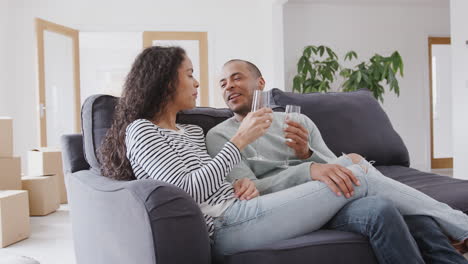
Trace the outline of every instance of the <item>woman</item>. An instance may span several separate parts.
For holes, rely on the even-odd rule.
[[[237,199],[232,185],[225,181],[225,177],[241,160],[240,151],[256,139],[264,134],[271,122],[271,110],[264,109],[248,114],[236,134],[212,160],[207,153],[202,129],[194,125],[176,124],[176,115],[179,111],[195,107],[198,83],[192,76],[193,66],[183,49],[175,47],[152,47],[146,49],[137,57],[127,78],[122,96],[117,106],[113,123],[100,150],[103,175],[119,180],[142,179],[151,178],[168,182],[181,188],[191,195],[198,204],[205,216],[209,233],[214,241],[215,251],[219,254],[229,254],[249,249],[268,243],[298,236],[319,229],[348,202],[361,197],[377,194],[393,201],[403,215],[428,215],[435,219],[448,236],[459,242],[460,248],[466,248],[468,243],[468,216],[437,201],[414,189],[383,176],[370,164],[364,159],[345,155],[334,162],[347,167],[360,181],[352,198],[338,197],[322,182],[313,181],[282,191],[262,196],[256,193],[248,200]]]

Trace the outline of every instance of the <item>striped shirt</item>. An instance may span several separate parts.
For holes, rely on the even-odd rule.
[[[155,179],[173,184],[187,192],[200,206],[205,216],[210,236],[213,232],[213,217],[221,215],[226,208],[234,202],[234,193],[232,185],[225,180],[226,175],[241,161],[241,154],[237,147],[232,143],[228,141],[220,152],[213,159],[207,154],[203,131],[199,126],[177,124],[179,131],[162,128],[145,119],[137,119],[126,128],[126,138],[127,156],[137,179]]]

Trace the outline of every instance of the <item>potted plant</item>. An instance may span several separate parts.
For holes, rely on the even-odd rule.
[[[311,45],[305,47],[302,55],[297,64],[297,74],[293,80],[293,90],[301,93],[318,92],[326,92],[330,90],[330,86],[336,79],[337,73],[345,79],[341,86],[342,91],[354,91],[362,88],[366,88],[370,90],[375,98],[383,102],[383,95],[385,90],[382,84],[385,81],[391,91],[399,96],[399,86],[397,77],[398,73],[402,78],[404,65],[400,54],[396,51],[387,57],[376,54],[367,61],[364,61],[351,68],[344,68],[339,64],[337,55],[331,48],[324,46],[315,46]],[[344,60],[352,60],[358,58],[357,53],[353,51],[346,52]]]

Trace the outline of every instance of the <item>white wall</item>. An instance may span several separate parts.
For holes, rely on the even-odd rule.
[[[36,60],[36,43],[34,25],[34,18],[39,17],[46,20],[84,31],[123,32],[135,32],[148,30],[157,31],[207,31],[209,40],[209,78],[212,91],[210,105],[218,107],[225,107],[220,95],[220,90],[216,88],[216,73],[225,61],[235,58],[248,59],[259,66],[270,84],[278,83],[275,78],[273,62],[278,56],[282,56],[282,50],[278,51],[271,48],[275,32],[272,28],[273,10],[272,5],[278,1],[272,0],[260,0],[256,1],[244,0],[235,1],[221,0],[203,0],[199,1],[181,0],[166,1],[160,0],[104,0],[100,1],[84,0],[77,1],[37,0],[1,0],[2,5],[10,4],[9,8],[0,8],[1,25],[6,18],[3,13],[9,14],[8,23],[15,26],[7,34],[0,28],[1,40],[8,39],[9,48],[6,62],[9,68],[6,72],[9,77],[0,90],[1,103],[7,97],[12,106],[4,107],[0,114],[12,116],[15,120],[15,152],[25,157],[26,151],[38,145],[37,95]]]
[[[406,4],[402,3],[394,4],[379,4],[367,3],[343,4],[339,1],[333,4],[309,3],[286,3],[284,10],[284,20],[285,66],[287,89],[291,89],[293,76],[296,70],[296,63],[302,52],[303,47],[310,44],[318,45],[322,44],[330,46],[342,57],[348,50],[355,50],[362,59],[367,59],[375,53],[383,55],[388,55],[395,50],[399,51],[403,58],[405,65],[405,76],[400,82],[401,93],[399,98],[388,92],[384,97],[385,102],[383,106],[390,118],[394,127],[402,137],[409,150],[412,166],[419,169],[430,170],[429,97],[428,54],[428,36],[450,36],[449,6],[442,1],[438,4]]]
[[[7,59],[8,49],[8,43],[7,39],[8,31],[8,20],[9,16],[8,9],[8,2],[4,1],[0,1],[0,116],[5,115],[8,108],[8,102],[5,92],[7,88],[7,75],[8,77],[7,71],[8,63]]]
[[[468,41],[468,16],[466,15],[468,8],[468,1],[464,0],[451,0],[450,8],[451,14],[452,60],[452,65],[453,73],[452,77],[453,107],[453,132],[454,150],[454,178],[468,179],[468,121],[467,117],[468,111],[468,44],[465,42]]]

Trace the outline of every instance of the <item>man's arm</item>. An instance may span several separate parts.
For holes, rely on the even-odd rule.
[[[288,169],[271,176],[260,179],[259,180],[249,166],[247,161],[243,158],[241,162],[235,167],[231,171],[226,178],[230,183],[243,178],[247,178],[251,180],[255,183],[256,187],[261,194],[266,194],[282,190],[307,182],[311,180],[310,173],[310,162],[306,162],[296,166],[292,166]],[[228,138],[220,133],[212,130],[210,130],[206,137],[206,144],[209,155],[213,157],[219,152],[228,140]]]

